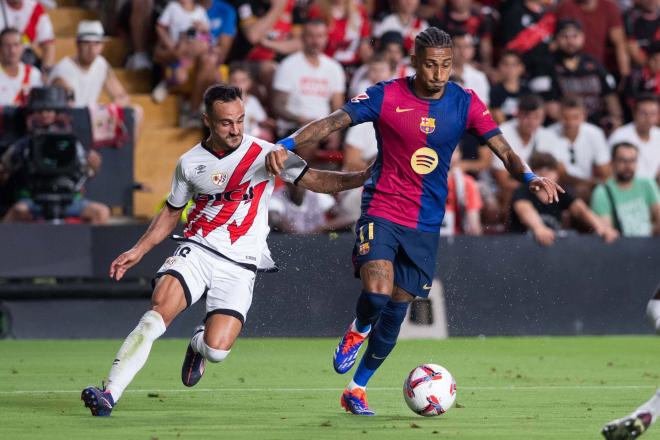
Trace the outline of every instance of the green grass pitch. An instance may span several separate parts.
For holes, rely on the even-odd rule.
[[[367,388],[370,404],[377,412],[377,417],[367,418],[348,415],[339,407],[339,395],[351,375],[340,376],[333,372],[330,359],[337,340],[323,339],[240,339],[225,363],[207,365],[206,375],[195,388],[187,389],[180,383],[180,369],[187,341],[178,339],[164,339],[156,342],[146,366],[137,376],[109,418],[92,418],[80,400],[80,390],[89,384],[101,385],[121,340],[80,341],[0,341],[0,439],[8,439],[246,439],[490,439],[599,439],[603,423],[624,415],[649,398],[660,382],[660,339],[649,337],[485,338],[454,338],[444,341],[401,341]],[[425,361],[447,366],[457,380],[459,405],[441,417],[423,418],[409,411],[402,398],[401,384],[410,369]],[[653,426],[644,440],[660,439],[660,426]]]

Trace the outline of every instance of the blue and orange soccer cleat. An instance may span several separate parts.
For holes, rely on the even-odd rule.
[[[181,376],[182,381],[185,386],[191,387],[197,384],[204,374],[205,366],[205,359],[201,354],[194,351],[192,347],[192,338],[188,346],[182,367]],[[193,333],[193,337],[200,332],[204,332],[204,326],[202,325],[196,327]]]
[[[340,374],[344,374],[350,370],[356,361],[359,350],[366,338],[366,336],[352,330],[352,322],[351,324],[338,345],[333,357],[333,365],[336,372]]]
[[[346,411],[356,415],[370,416],[374,416],[375,412],[369,409],[365,391],[361,388],[357,388],[352,391],[346,389],[343,393],[340,400],[341,405]]]
[[[102,389],[91,386],[86,388],[82,391],[81,398],[84,402],[85,406],[89,408],[93,416],[110,416],[111,413],[115,404],[112,396],[109,391],[105,391],[105,387]]]

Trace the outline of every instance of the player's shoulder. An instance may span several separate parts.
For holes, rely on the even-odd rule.
[[[248,147],[252,145],[252,144],[256,144],[261,147],[264,151],[269,152],[275,149],[275,145],[271,142],[265,140],[248,134],[244,134],[243,140],[239,148]]]
[[[178,160],[177,164],[183,168],[185,168],[193,163],[198,162],[206,155],[206,151],[200,141],[180,156]]]

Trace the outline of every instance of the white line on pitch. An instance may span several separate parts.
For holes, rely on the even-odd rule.
[[[652,388],[652,385],[578,385],[516,386],[512,385],[510,386],[471,386],[459,387],[459,391],[463,390],[470,391],[487,391],[491,390],[500,391],[524,391],[547,390],[608,390],[641,389]],[[184,392],[188,393],[193,392],[267,392],[279,393],[296,392],[341,392],[344,388],[246,388],[204,388],[186,389],[182,388],[174,389],[129,389],[124,392],[129,393],[180,393]],[[55,394],[78,393],[81,391],[71,389],[67,390],[22,390],[0,391],[0,395],[41,394]],[[370,387],[368,391],[397,391],[401,389],[400,387]]]

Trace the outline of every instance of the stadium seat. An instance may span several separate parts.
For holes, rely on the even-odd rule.
[[[124,87],[129,94],[147,94],[151,92],[152,87],[151,72],[146,70],[136,71],[132,71],[121,68],[114,68],[113,70]]]
[[[83,20],[98,20],[98,15],[95,11],[74,7],[59,7],[48,11],[48,14],[52,22],[54,31],[56,37],[75,37],[76,35],[78,23]]]
[[[172,172],[180,155],[202,140],[202,131],[195,129],[184,129],[171,127],[155,129],[151,129],[143,133],[135,151],[135,180],[148,188],[149,192],[134,192],[134,216],[152,218],[159,205],[170,190]]]
[[[147,130],[153,129],[155,127],[174,127],[178,126],[178,101],[177,97],[171,95],[166,98],[165,101],[159,104],[153,102],[150,94],[131,94],[131,101],[143,107],[145,115],[145,120],[144,125]]]

